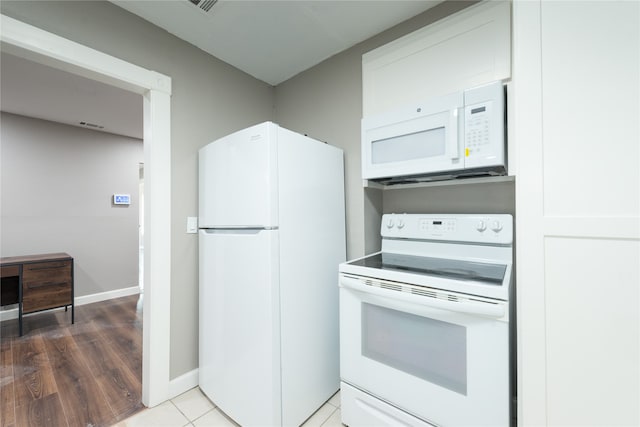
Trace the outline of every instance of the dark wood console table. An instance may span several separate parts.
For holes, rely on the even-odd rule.
[[[73,258],[65,252],[25,256],[7,257],[0,258],[0,305],[4,306],[14,304],[19,304],[19,332],[21,337],[23,333],[23,314],[27,314],[61,307],[65,307],[65,311],[71,306],[72,325],[74,321],[74,267]]]

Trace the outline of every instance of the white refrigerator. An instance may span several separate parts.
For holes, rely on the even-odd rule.
[[[338,264],[346,260],[343,154],[340,149],[285,129],[270,121],[237,132],[206,145],[199,152],[199,382],[201,389],[224,413],[243,426],[298,426],[339,389]]]

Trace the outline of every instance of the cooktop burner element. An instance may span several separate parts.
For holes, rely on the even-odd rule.
[[[393,253],[380,253],[347,263],[352,265],[385,270],[402,271],[415,274],[480,282],[488,284],[500,285],[504,279],[507,268],[506,264],[493,264],[470,261],[408,255]]]

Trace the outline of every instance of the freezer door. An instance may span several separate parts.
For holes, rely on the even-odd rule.
[[[199,151],[199,228],[236,227],[277,227],[277,184],[276,165],[277,161],[276,140],[277,126],[269,121],[261,124],[242,130],[210,143]]]
[[[199,317],[199,384],[204,393],[226,414],[242,426],[267,425],[281,425],[280,336],[280,317],[277,252],[279,236],[277,230],[199,230],[199,268],[200,272]]]

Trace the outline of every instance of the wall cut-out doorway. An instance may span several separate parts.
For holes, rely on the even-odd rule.
[[[146,172],[144,225],[145,223],[143,266],[145,289],[143,316],[143,335],[142,400],[146,406],[154,406],[170,398],[169,391],[169,369],[170,341],[166,331],[170,330],[170,318],[165,314],[170,312],[171,243],[170,236],[171,187],[170,112],[171,79],[165,76],[76,43],[1,14],[0,41],[5,52],[105,83],[142,95],[144,106],[144,161]]]
[[[139,278],[138,282],[141,294],[144,290],[144,199],[144,163],[139,163],[139,197],[138,195],[139,202],[139,233],[138,237],[139,245],[139,260],[138,264]]]

